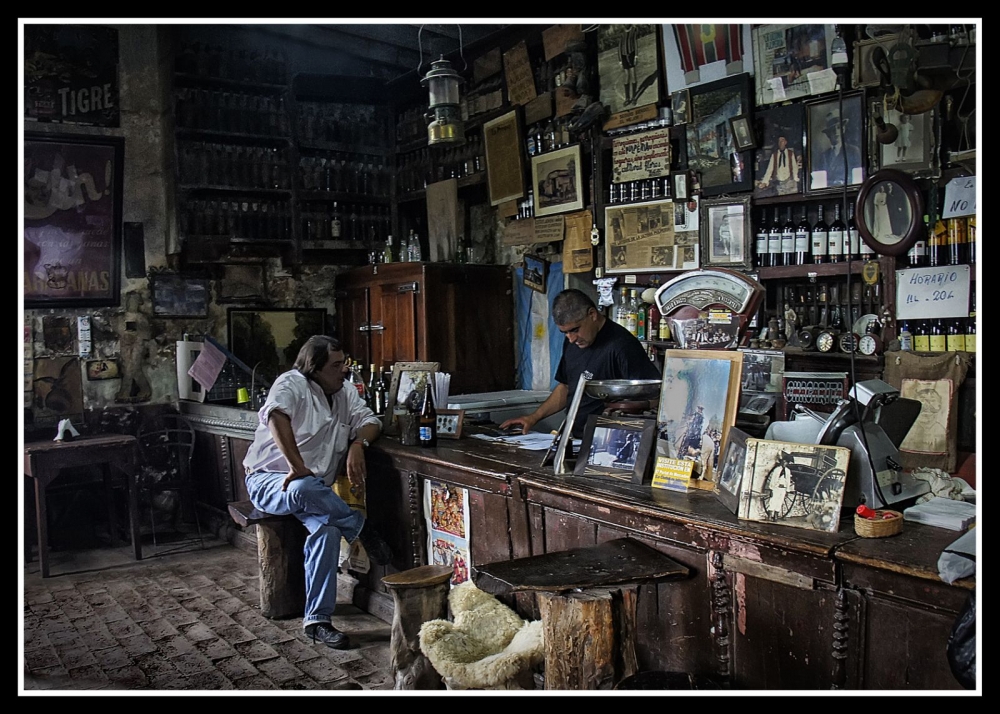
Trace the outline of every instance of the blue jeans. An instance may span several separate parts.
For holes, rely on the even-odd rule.
[[[309,532],[304,547],[306,600],[302,627],[321,622],[330,623],[337,602],[337,582],[341,537],[352,543],[362,528],[364,517],[361,512],[351,508],[318,477],[308,476],[290,482],[287,491],[282,491],[282,485],[288,473],[257,472],[246,476],[246,483],[251,502],[258,510],[275,515],[293,515],[303,523]]]

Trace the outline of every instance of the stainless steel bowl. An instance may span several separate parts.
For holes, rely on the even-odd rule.
[[[585,394],[590,397],[607,401],[630,400],[644,400],[655,399],[660,395],[662,380],[648,380],[593,380],[586,383],[584,389]]]

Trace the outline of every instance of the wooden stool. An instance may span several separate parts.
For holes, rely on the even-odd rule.
[[[304,548],[307,530],[299,520],[292,515],[278,516],[258,511],[249,500],[228,503],[228,511],[235,522],[244,527],[257,526],[258,557],[260,572],[260,599],[261,613],[266,617],[274,619],[303,616],[305,600]]]
[[[532,591],[537,592],[545,641],[545,690],[579,690],[610,689],[637,672],[636,643],[636,602],[639,583],[688,576],[688,569],[662,553],[635,540],[625,538],[609,541],[595,546],[545,554],[473,567],[473,580],[479,588],[494,595]]]
[[[430,620],[447,618],[448,598],[453,568],[448,565],[426,565],[382,577],[382,582],[391,592],[395,604],[391,628],[391,661],[395,674],[394,690],[430,690],[446,688],[441,677],[419,649],[419,631],[422,624]]]

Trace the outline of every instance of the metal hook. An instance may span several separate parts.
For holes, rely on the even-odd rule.
[[[460,49],[460,56],[463,60],[463,71],[467,71],[468,67],[467,61],[464,55],[464,45],[461,24],[455,24],[458,28]],[[418,48],[419,62],[416,72],[419,73],[422,66],[422,43],[421,36],[424,25],[422,24],[418,30]]]

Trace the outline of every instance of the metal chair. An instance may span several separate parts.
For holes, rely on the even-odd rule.
[[[195,501],[191,467],[195,441],[195,431],[189,421],[179,414],[165,413],[142,425],[137,433],[140,449],[140,469],[137,481],[140,491],[148,493],[153,542],[156,546],[156,530],[155,515],[157,508],[157,497],[170,492],[180,494],[180,502],[174,511],[172,519],[175,528],[185,507],[193,515],[197,528],[200,545],[204,549],[204,542]]]

